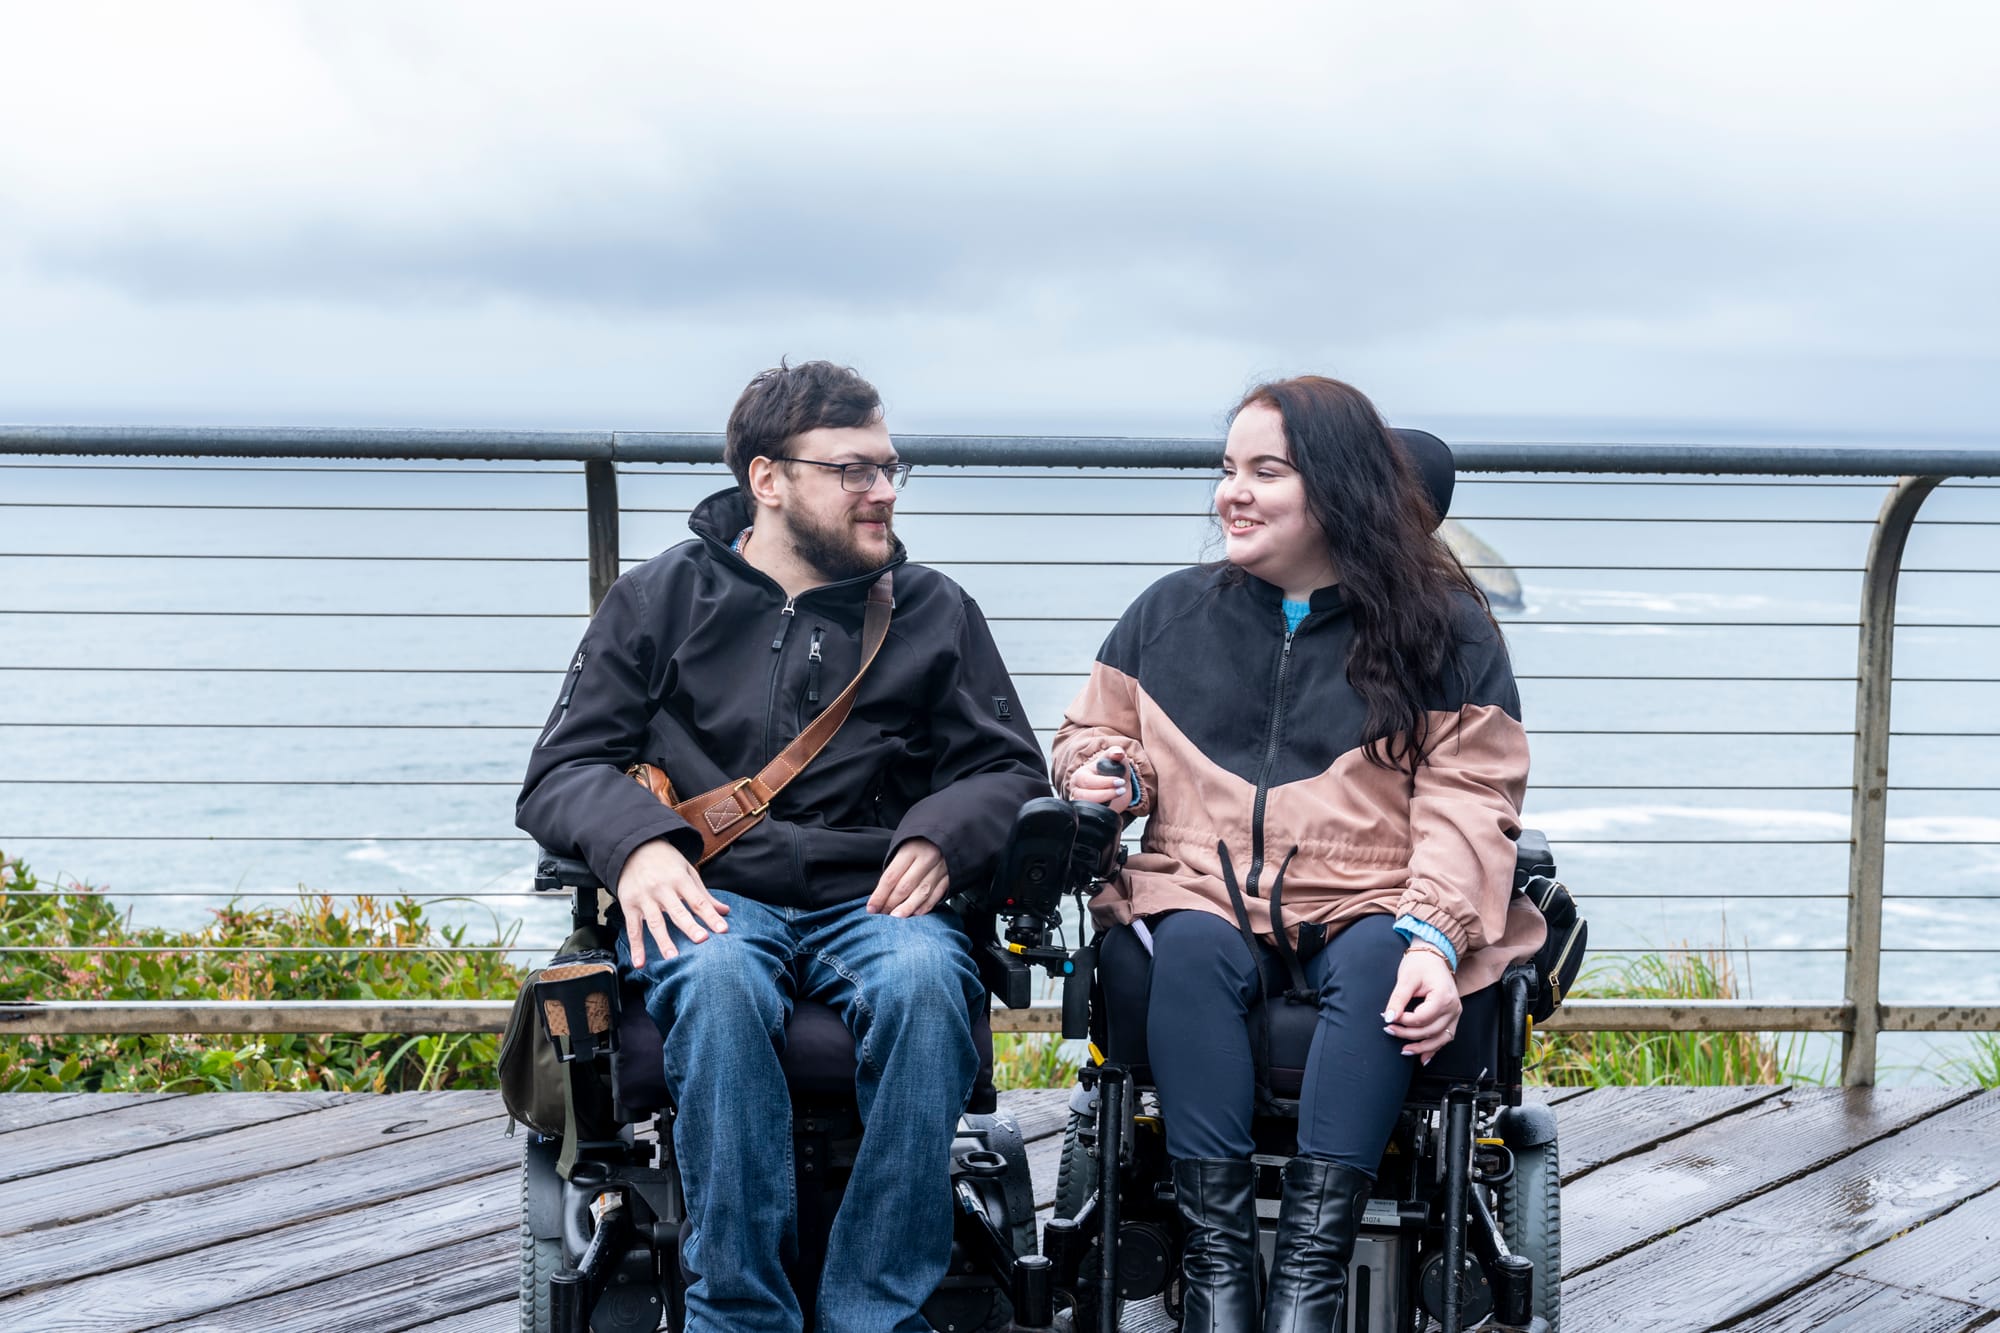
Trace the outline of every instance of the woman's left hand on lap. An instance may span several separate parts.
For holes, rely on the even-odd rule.
[[[1394,990],[1383,1013],[1386,1033],[1406,1042],[1401,1054],[1420,1057],[1424,1064],[1455,1037],[1462,1007],[1452,971],[1441,954],[1427,948],[1412,947],[1405,951]],[[1419,1001],[1414,1009],[1407,1008],[1412,1000]]]

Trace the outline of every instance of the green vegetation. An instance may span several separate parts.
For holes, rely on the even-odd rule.
[[[0,1000],[382,1000],[511,998],[523,975],[502,953],[452,954],[441,950],[468,944],[465,928],[433,925],[418,901],[359,899],[339,909],[330,898],[303,893],[295,907],[222,907],[201,931],[138,927],[100,893],[82,885],[43,884],[21,863],[0,857],[0,937],[13,947],[72,946],[61,953],[0,953]],[[0,1091],[279,1090],[385,1091],[496,1087],[497,1035],[295,1035],[194,1037],[150,1035],[0,1037]],[[342,953],[341,947],[398,946],[440,952]],[[203,952],[244,947],[303,949],[299,952]],[[512,944],[516,930],[496,927],[494,945]],[[133,946],[165,949],[160,953],[115,952]]]
[[[415,899],[357,899],[343,908],[327,897],[303,893],[294,906],[222,907],[200,931],[137,926],[100,892],[79,884],[40,883],[26,865],[0,857],[0,938],[13,948],[58,947],[64,953],[0,953],[0,1000],[360,1000],[507,999],[517,993],[524,973],[502,953],[446,953],[449,948],[513,945],[518,927],[495,925],[491,940],[469,940],[466,928],[433,924]],[[127,1036],[0,1037],[0,1091],[398,1090],[496,1087],[497,1035],[306,1035],[197,1037],[151,1034]],[[1829,1070],[1804,1066],[1801,1040],[1754,1033],[1558,1033],[1537,1035],[1528,1072],[1530,1082],[1564,1086],[1712,1085],[1827,1081]],[[1729,951],[1680,950],[1598,962],[1585,975],[1576,996],[1670,999],[1736,998],[1742,991]],[[995,1082],[1002,1089],[1066,1086],[1075,1075],[1075,1047],[1050,1034],[1001,1034],[995,1037]],[[2000,1036],[1978,1035],[1965,1053],[1943,1061],[1934,1072],[1950,1083],[2000,1087]],[[416,951],[390,954],[341,951],[394,945]],[[211,952],[245,947],[298,952]],[[164,950],[156,953],[117,952],[135,946]]]
[[[1067,1087],[1073,1082],[1080,1060],[1065,1050],[1067,1044],[1057,1035],[1045,1033],[1021,1034],[998,1033],[994,1037],[994,1086],[1001,1090]]]
[[[1642,1086],[1660,1084],[1714,1086],[1787,1082],[1825,1082],[1827,1071],[1802,1068],[1800,1040],[1781,1041],[1768,1034],[1731,1032],[1555,1032],[1538,1035],[1529,1056],[1528,1082],[1554,1086]],[[1673,999],[1735,999],[1742,993],[1728,952],[1686,949],[1602,961],[1586,969],[1572,995],[1576,998]]]
[[[1966,1053],[1949,1057],[1942,1062],[1940,1071],[1946,1083],[1965,1086],[1975,1085],[1986,1088],[2000,1087],[2000,1037],[1993,1034],[1974,1034],[1970,1039],[1970,1048]]]

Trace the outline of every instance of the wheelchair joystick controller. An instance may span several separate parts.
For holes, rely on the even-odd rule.
[[[1026,1008],[1031,1000],[1031,966],[1063,979],[1063,1036],[1073,1039],[1087,1036],[1088,1004],[1096,951],[1088,944],[1071,952],[1053,943],[1062,925],[1062,898],[1072,894],[1080,901],[1116,873],[1123,860],[1121,817],[1101,805],[1045,797],[1029,801],[1020,809],[1002,856],[989,903],[1000,939],[987,939],[984,962],[990,988],[1010,1008]]]

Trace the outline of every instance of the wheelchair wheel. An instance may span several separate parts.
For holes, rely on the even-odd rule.
[[[1097,1282],[1101,1264],[1101,1252],[1099,1246],[1091,1245],[1079,1267],[1079,1276],[1075,1302],[1072,1306],[1070,1328],[1073,1333],[1098,1333],[1100,1326],[1100,1309]],[[1127,1302],[1122,1299],[1117,1301],[1119,1318],[1121,1325]]]
[[[1053,1207],[1055,1216],[1067,1219],[1074,1218],[1093,1192],[1097,1175],[1096,1159],[1081,1137],[1089,1124],[1088,1118],[1072,1111],[1066,1121]]]
[[[1561,1245],[1558,1144],[1552,1141],[1544,1144],[1514,1148],[1514,1176],[1499,1190],[1502,1231],[1509,1249],[1534,1262],[1533,1313],[1546,1323],[1548,1333],[1560,1333]]]
[[[548,1333],[552,1325],[552,1312],[549,1300],[549,1278],[562,1268],[562,1248],[560,1239],[537,1239],[528,1224],[530,1183],[529,1167],[525,1164],[522,1171],[520,1236],[519,1321],[520,1333]]]

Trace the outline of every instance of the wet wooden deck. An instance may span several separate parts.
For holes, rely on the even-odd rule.
[[[514,1328],[520,1143],[505,1137],[496,1094],[441,1093],[375,1097],[309,1094],[0,1096],[0,1328],[13,1333],[131,1330],[501,1333]],[[2000,1322],[2000,1091],[1757,1089],[1609,1089],[1554,1095],[1562,1128],[1566,1264],[1564,1326],[1573,1333],[1730,1329],[1745,1333],[1953,1333]],[[1064,1104],[1061,1092],[1008,1095],[1030,1139],[1038,1202],[1051,1198]],[[1134,1333],[1171,1327],[1151,1301],[1127,1318]]]

